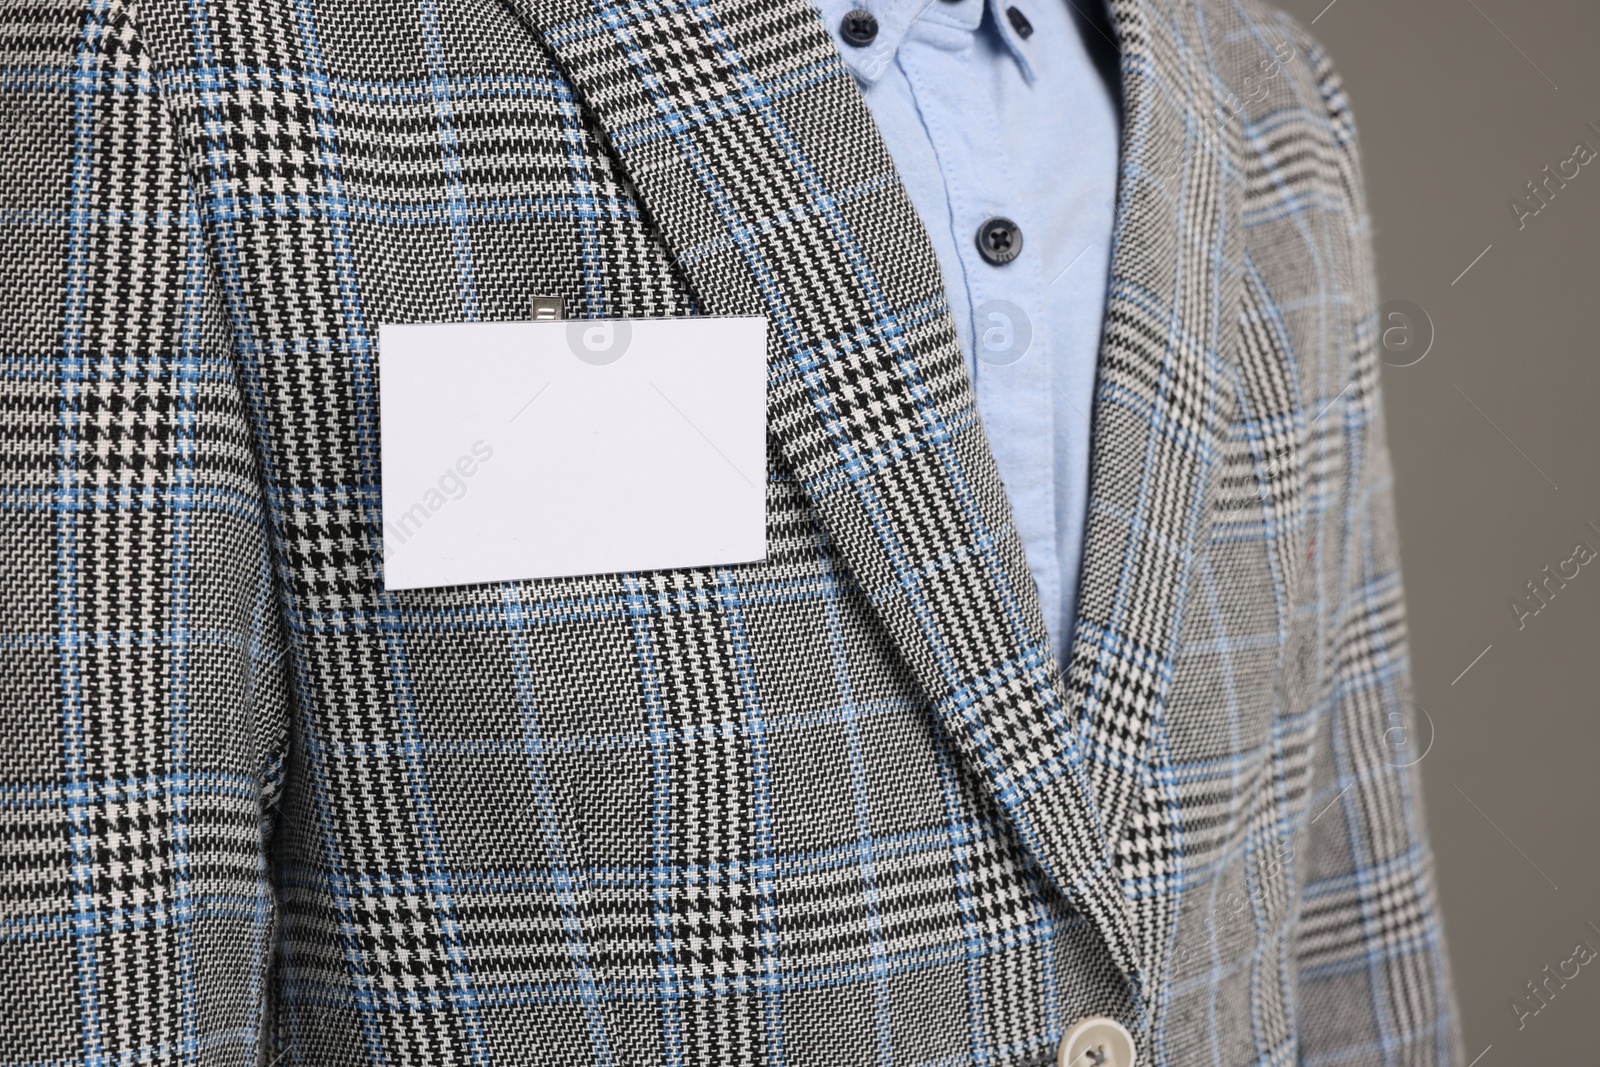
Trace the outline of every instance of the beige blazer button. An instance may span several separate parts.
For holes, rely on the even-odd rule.
[[[1127,1029],[1115,1020],[1107,1017],[1088,1017],[1075,1022],[1063,1036],[1058,1049],[1058,1067],[1136,1067],[1136,1051],[1132,1036]]]

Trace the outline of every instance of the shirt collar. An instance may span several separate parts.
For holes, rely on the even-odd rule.
[[[1007,17],[1007,8],[1015,5],[1015,0],[812,0],[845,64],[864,87],[874,85],[889,67],[906,36],[915,30],[938,44],[953,48],[961,47],[981,26],[986,5],[994,28],[1026,79],[1032,81],[1033,74],[1027,45]],[[860,48],[844,41],[840,25],[848,12],[858,9],[870,12],[878,22],[878,33],[871,44]]]

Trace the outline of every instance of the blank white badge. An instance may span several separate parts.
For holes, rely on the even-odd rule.
[[[384,584],[390,590],[747,562],[765,558],[766,394],[765,319],[744,317],[484,323],[383,324],[379,335]]]

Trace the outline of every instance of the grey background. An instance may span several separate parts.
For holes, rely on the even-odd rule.
[[[1548,163],[1554,171],[1580,140],[1599,151],[1600,80],[1600,6],[1575,2],[1519,4],[1511,0],[1276,0],[1329,48],[1349,91],[1362,144],[1382,300],[1409,299],[1428,311],[1436,329],[1435,345],[1420,364],[1384,368],[1408,602],[1415,698],[1435,723],[1435,746],[1422,763],[1443,908],[1468,1046],[1479,1067],[1600,1061],[1600,958],[1590,963],[1520,1027],[1509,1002],[1519,994],[1534,1007],[1525,985],[1570,957],[1580,938],[1599,952],[1600,883],[1596,814],[1600,806],[1600,723],[1594,694],[1600,686],[1600,558],[1589,564],[1520,630],[1510,604],[1542,570],[1569,558],[1581,538],[1600,551],[1600,504],[1597,331],[1600,326],[1600,158],[1583,167],[1521,230],[1509,204]]]

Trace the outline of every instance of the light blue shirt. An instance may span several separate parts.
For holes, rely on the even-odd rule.
[[[1087,6],[1099,0],[813,0],[847,65],[853,72],[935,249],[975,390],[980,417],[1001,473],[1057,655],[1063,663],[1071,634],[1087,504],[1091,407],[1106,291],[1118,165],[1119,108],[1115,93],[1094,63],[1090,49],[1110,48],[1094,27],[1074,18],[1072,2]],[[982,258],[975,239],[982,223],[997,216],[1013,220],[1023,234],[1021,254],[998,267]],[[879,32],[866,48],[846,44],[840,29],[845,13],[860,8],[876,16]],[[1006,12],[1019,10],[1032,31],[1024,36]]]

